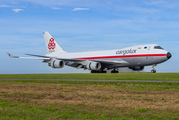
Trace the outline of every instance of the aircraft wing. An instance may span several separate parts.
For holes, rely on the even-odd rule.
[[[58,58],[50,56],[45,56],[37,55],[29,54],[25,54],[28,55],[33,56],[47,58],[51,58],[49,59],[54,58],[60,60],[72,62],[77,62],[86,61],[82,59],[78,59],[68,58]]]
[[[25,55],[36,56],[34,57],[25,57],[13,56],[12,54],[8,53],[6,53],[10,56],[8,57],[14,58],[29,59],[36,59],[48,61],[54,58],[58,60],[62,60],[66,62],[66,65],[73,67],[79,68],[83,68],[86,63],[86,61],[91,62],[99,62],[104,65],[107,66],[109,66],[117,64],[119,65],[120,63],[120,65],[125,64],[130,64],[126,61],[122,60],[114,61],[116,60],[107,60],[103,59],[97,60],[90,60],[82,59],[66,58],[58,58],[51,56],[33,55],[35,54],[27,54]],[[84,62],[85,64],[82,63]]]
[[[25,57],[13,56],[12,54],[8,53],[7,53],[9,57],[14,58],[27,59],[32,59],[45,60],[50,60],[52,58],[46,57]]]
[[[12,54],[8,53],[6,53],[10,56],[8,57],[14,58],[29,59],[36,59],[47,60],[51,60],[49,59],[54,58],[60,60],[72,62],[79,62],[86,61],[86,59],[80,59],[66,58],[58,58],[50,56],[35,55],[33,54],[25,54],[31,56],[36,56],[34,57],[25,57],[13,56]],[[123,60],[117,60],[119,61],[111,60],[106,60],[102,59],[100,60],[88,60],[91,61],[103,63],[110,64],[117,64],[115,63],[122,64],[127,64],[129,63]]]
[[[13,56],[12,54],[8,53],[7,53],[9,57],[14,58],[27,59],[34,59],[45,60],[49,60],[53,58],[60,60],[66,61],[69,62],[67,61],[72,62],[77,62],[86,61],[82,59],[73,59],[63,58],[59,58],[48,56],[37,55],[31,54],[25,54],[31,56],[36,56],[34,57],[25,57]]]
[[[105,60],[107,59],[93,60],[80,59],[70,58],[58,58],[50,56],[32,55],[34,54],[25,54],[27,55],[39,57],[49,58],[51,58],[49,59],[54,58],[58,60],[62,60],[65,61],[65,65],[77,68],[77,69],[81,68],[85,68],[84,66],[88,65],[87,64],[87,63],[94,62],[100,62],[100,63],[108,68],[112,67],[110,66],[114,66],[118,65],[116,66],[129,64],[128,62],[121,59],[116,61],[114,60]]]
[[[102,64],[101,65],[105,66],[105,68],[109,68],[108,69],[112,67],[118,66],[122,66],[128,64],[129,64],[129,63],[123,60],[117,61],[103,60],[81,60],[80,62],[80,59],[69,59],[68,61],[67,59],[66,65],[69,66],[79,69],[80,68],[84,68],[85,69],[86,63],[94,62],[98,62]],[[60,60],[62,60],[61,58]],[[83,64],[84,62],[85,64]],[[89,62],[86,62],[87,61]]]
[[[130,64],[126,61],[122,60],[114,61],[116,60],[105,60],[101,59],[103,60],[94,60],[94,61],[102,63],[111,64]]]
[[[109,60],[102,60],[104,59],[98,60],[92,60],[80,59],[66,58],[57,58],[55,59],[62,60],[68,62],[73,62],[82,63],[83,61],[87,61],[91,62],[89,61],[94,62],[99,62],[105,64],[130,64],[126,61],[122,60],[117,61]]]

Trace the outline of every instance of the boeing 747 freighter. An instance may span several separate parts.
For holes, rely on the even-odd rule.
[[[46,55],[42,55],[26,54],[32,56],[36,56],[34,57],[22,57],[14,56],[8,53],[8,55],[12,58],[33,59],[39,59],[46,63],[53,68],[63,68],[65,64],[66,65],[72,67],[74,67],[78,69],[91,70],[91,73],[106,73],[108,69],[109,70],[112,69],[111,73],[118,73],[118,68],[124,67],[128,67],[128,68],[133,70],[134,71],[139,71],[143,70],[145,66],[150,66],[151,64],[153,69],[151,71],[152,73],[156,73],[155,67],[156,65],[166,61],[172,57],[171,53],[163,49],[163,48],[156,44],[150,44],[135,46],[130,47],[121,49],[109,50],[102,51],[82,52],[68,53],[63,50],[60,46],[48,32],[43,32],[43,34],[48,53]]]

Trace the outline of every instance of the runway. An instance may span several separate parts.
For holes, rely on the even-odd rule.
[[[152,82],[157,83],[166,82],[179,83],[179,81],[172,81],[158,80],[96,80],[82,79],[18,79],[4,78],[5,79],[0,78],[0,80],[48,80],[63,81],[89,81],[104,82]]]

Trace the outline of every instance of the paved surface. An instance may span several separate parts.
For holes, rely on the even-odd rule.
[[[179,81],[168,81],[162,80],[164,81],[160,80],[95,80],[81,79],[18,79],[4,78],[5,79],[1,78],[0,79],[1,80],[50,80],[65,81],[91,81],[106,82],[168,82],[179,83]]]

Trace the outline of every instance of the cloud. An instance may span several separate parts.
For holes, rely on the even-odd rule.
[[[20,11],[25,11],[22,9],[11,9],[15,12],[18,13]]]
[[[178,8],[179,6],[179,2],[177,1],[170,1],[170,2],[162,0],[155,0],[157,1],[147,2],[146,3],[146,4],[151,5],[153,5],[166,8]]]
[[[22,8],[28,8],[25,6],[19,6]]]
[[[0,6],[1,7],[13,7],[8,5],[3,4],[1,5]]]
[[[53,7],[52,9],[58,10],[62,8]]]
[[[15,5],[26,4],[26,3],[34,5],[40,5],[50,7],[50,8],[55,7],[67,6],[68,7],[72,7],[76,8],[73,6],[80,6],[87,7],[96,6],[100,5],[101,2],[96,0],[89,0],[91,1],[85,0],[0,0],[0,4],[10,4]]]
[[[71,11],[75,11],[84,10],[91,10],[88,8],[75,8]]]
[[[167,2],[160,0],[158,1],[153,1],[149,3],[148,1],[146,4],[152,5],[165,4]]]
[[[127,7],[123,9],[126,10],[127,10],[135,12],[146,13],[153,14],[159,12],[160,10],[152,8],[148,8],[134,7]]]

